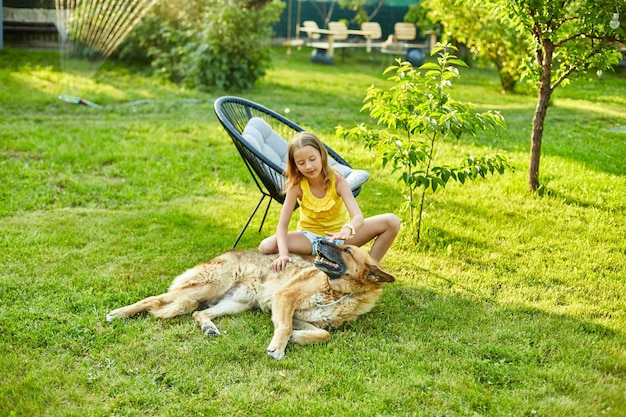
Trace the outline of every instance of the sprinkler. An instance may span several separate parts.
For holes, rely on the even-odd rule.
[[[105,61],[148,11],[158,0],[55,0],[56,14],[56,23],[59,33],[59,43],[61,66],[62,72],[73,75],[71,79],[82,80],[91,78]],[[95,107],[101,106],[81,98],[63,95],[58,98],[71,103],[83,104]],[[69,93],[79,90],[68,88],[65,92]]]
[[[69,103],[85,105],[96,108],[103,108],[103,106],[97,104],[80,97],[76,97],[67,95],[60,95],[57,97],[61,100]]]

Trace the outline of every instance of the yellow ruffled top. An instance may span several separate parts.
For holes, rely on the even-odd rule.
[[[300,208],[300,219],[297,226],[299,230],[305,230],[323,236],[328,232],[334,233],[339,231],[343,225],[350,221],[350,215],[341,197],[337,194],[336,185],[336,175],[333,171],[331,177],[329,186],[324,197],[318,198],[312,193],[307,179],[303,178],[300,183],[302,191],[302,197],[298,201]]]

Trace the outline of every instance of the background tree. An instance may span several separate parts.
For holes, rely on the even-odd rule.
[[[623,22],[626,6],[623,0],[424,0],[410,10],[408,18],[419,20],[427,25],[438,22],[442,25],[445,36],[468,45],[475,56],[491,60],[497,66],[503,90],[512,90],[519,78],[526,78],[538,89],[538,98],[532,124],[530,159],[528,174],[528,186],[531,191],[539,190],[539,171],[541,146],[546,116],[552,94],[556,88],[589,71],[604,71],[617,64],[620,56],[616,47],[616,41],[625,42],[625,23],[614,29],[609,24],[615,12]]]
[[[614,13],[618,13],[618,7],[622,6],[622,21],[625,7],[623,0],[488,0],[493,2],[504,21],[512,21],[521,33],[526,33],[531,39],[529,57],[525,73],[538,88],[538,99],[532,123],[530,161],[528,173],[528,186],[531,191],[537,191],[539,187],[539,168],[541,148],[545,119],[552,95],[555,89],[589,70],[604,71],[617,64],[620,56],[616,47],[616,41],[625,41],[625,31],[623,22],[616,30],[609,25]]]
[[[442,41],[448,41],[463,45],[468,48],[471,58],[479,62],[486,61],[493,63],[498,71],[503,91],[513,91],[521,76],[521,67],[528,49],[528,38],[527,34],[519,32],[511,20],[503,20],[499,18],[497,9],[489,1],[465,0],[423,0],[410,7],[405,20],[414,22],[423,30],[435,30],[442,34]]]
[[[350,21],[352,21],[360,25],[361,23],[371,21],[378,13],[383,5],[384,1],[382,0],[377,0],[375,4],[371,1],[365,0],[339,0],[339,4],[343,9],[350,10],[355,12],[355,17]],[[366,6],[374,6],[371,12],[367,10]]]
[[[329,2],[310,1],[310,3],[317,11],[325,26],[327,26],[329,22],[333,20],[333,14],[337,5],[341,9],[353,11],[355,13],[354,17],[350,19],[350,21],[359,25],[364,22],[371,21],[378,13],[384,4],[384,0],[333,0]]]
[[[225,2],[221,0],[171,0],[166,3],[160,1],[148,17],[144,18],[130,36],[118,53],[121,58],[146,61],[150,63],[158,75],[193,88],[204,89],[215,86],[228,90],[241,90],[249,88],[263,75],[271,62],[270,45],[273,24],[277,22],[285,4],[279,0],[232,0]]]

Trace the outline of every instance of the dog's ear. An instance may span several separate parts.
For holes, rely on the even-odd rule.
[[[370,279],[379,282],[395,282],[395,277],[381,268],[378,264],[366,264],[369,271],[368,275],[368,279]]]

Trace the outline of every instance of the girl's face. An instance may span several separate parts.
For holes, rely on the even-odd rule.
[[[310,179],[316,178],[318,176],[322,173],[322,160],[320,152],[313,147],[307,145],[293,152],[293,159],[298,170],[305,178]]]

